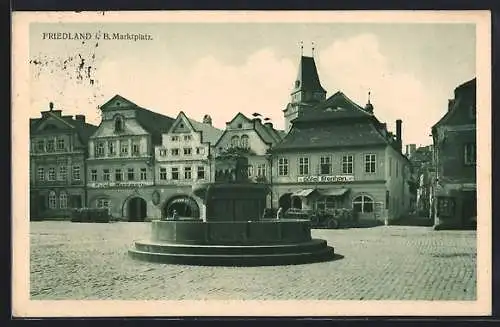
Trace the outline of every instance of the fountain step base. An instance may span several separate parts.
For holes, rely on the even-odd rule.
[[[307,242],[292,244],[288,244],[248,246],[244,245],[237,246],[233,245],[214,245],[196,246],[184,244],[158,243],[153,243],[145,241],[141,241],[135,242],[135,248],[129,250],[129,254],[132,258],[140,260],[159,263],[193,265],[216,266],[266,266],[300,264],[327,261],[334,259],[334,249],[328,246],[324,240],[318,240],[314,239]]]

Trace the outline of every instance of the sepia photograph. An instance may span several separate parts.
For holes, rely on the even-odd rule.
[[[13,246],[13,313],[21,316],[282,315],[488,315],[491,310],[491,278],[490,17],[488,12],[234,12],[18,12],[13,14]]]

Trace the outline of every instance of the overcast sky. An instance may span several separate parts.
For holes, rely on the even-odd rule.
[[[59,24],[32,24],[30,30],[30,58],[37,61],[31,64],[31,117],[38,117],[41,110],[46,110],[50,100],[67,114],[85,113],[89,122],[99,124],[98,107],[117,93],[141,106],[174,117],[182,110],[194,119],[201,120],[204,114],[211,114],[215,126],[222,128],[238,111],[248,115],[256,111],[271,119],[275,126],[283,129],[284,123],[282,109],[286,106],[297,72],[300,54],[299,41],[304,41],[304,55],[311,55],[311,41],[316,43],[315,56],[321,81],[329,96],[340,90],[360,105],[365,105],[369,89],[376,116],[393,131],[396,119],[403,119],[403,143],[431,144],[430,128],[447,110],[447,99],[451,98],[455,87],[476,75],[475,26],[462,24],[344,24],[240,23],[112,24]],[[92,40],[88,41],[42,40],[42,32],[89,32],[93,34],[97,32],[146,33],[151,35],[153,40],[145,41]],[[79,54],[84,60],[83,70],[77,69],[81,61]],[[70,56],[76,59],[64,63]]]

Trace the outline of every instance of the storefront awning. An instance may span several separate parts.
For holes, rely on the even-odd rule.
[[[342,188],[338,189],[331,189],[319,190],[320,193],[325,196],[342,196],[346,193],[347,193],[349,189],[347,188]]]
[[[297,191],[296,192],[292,194],[292,196],[305,197],[309,196],[311,193],[315,191],[315,189],[305,189]]]

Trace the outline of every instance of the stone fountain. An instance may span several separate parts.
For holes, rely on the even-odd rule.
[[[334,257],[334,249],[324,240],[311,238],[310,224],[308,220],[294,219],[261,219],[266,203],[266,198],[270,191],[269,186],[263,183],[254,183],[249,181],[247,171],[248,163],[247,158],[241,156],[215,160],[215,183],[197,184],[193,186],[193,194],[201,198],[206,208],[204,220],[155,220],[151,222],[151,240],[136,241],[133,248],[129,250],[129,255],[136,259],[163,263],[201,265],[240,266],[253,266],[299,264],[330,260]]]

